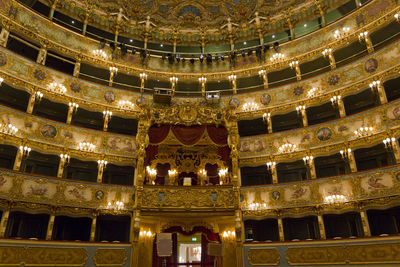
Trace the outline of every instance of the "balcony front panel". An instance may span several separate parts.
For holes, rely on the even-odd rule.
[[[361,113],[332,121],[300,129],[277,133],[247,137],[242,137],[239,156],[241,157],[241,166],[254,165],[267,162],[270,155],[274,155],[276,161],[282,160],[287,161],[300,158],[299,154],[304,154],[307,150],[312,149],[312,156],[336,153],[343,149],[345,141],[350,143],[352,148],[369,146],[373,143],[381,143],[387,136],[386,130],[394,129],[393,135],[397,136],[397,131],[400,124],[398,112],[400,108],[400,99]],[[356,136],[353,132],[363,126],[371,126],[374,130],[370,136],[362,138]],[[285,143],[297,144],[299,156],[295,152],[291,153],[279,153],[279,147]]]
[[[244,267],[259,266],[274,266],[278,265],[283,267],[296,266],[347,266],[349,265],[378,267],[385,266],[397,266],[400,262],[400,258],[397,252],[400,247],[400,241],[399,237],[393,237],[389,238],[367,238],[340,240],[296,242],[287,242],[268,244],[244,244]]]
[[[86,183],[79,181],[70,181],[62,179],[53,179],[41,176],[31,175],[12,171],[0,170],[0,199],[16,202],[23,202],[48,206],[56,206],[61,209],[71,207],[73,213],[74,208],[90,209],[102,211],[106,213],[115,211],[112,207],[108,207],[108,202],[120,201],[124,203],[124,208],[118,211],[122,213],[130,213],[134,206],[135,192],[135,187],[104,185],[106,184]],[[75,213],[79,213],[79,209],[75,209]]]
[[[136,141],[134,136],[132,137],[87,129],[69,125],[42,118],[1,106],[0,105],[0,123],[11,123],[20,130],[13,136],[2,135],[4,139],[1,143],[13,144],[18,147],[23,140],[28,140],[36,143],[36,147],[43,152],[53,151],[57,154],[61,153],[63,149],[79,150],[79,143],[84,142],[89,142],[96,146],[94,150],[95,154],[90,157],[96,157],[96,154],[106,154],[112,156],[120,157],[120,162],[132,163],[136,155]],[[61,145],[62,147],[60,152]]]
[[[336,213],[342,213],[359,209],[357,204],[363,202],[364,207],[374,208],[382,208],[386,205],[391,206],[400,201],[399,195],[400,191],[400,165],[376,169],[366,172],[360,172],[352,174],[330,178],[310,180],[296,183],[279,184],[264,186],[241,188],[242,201],[241,206],[243,211],[243,215],[247,218],[268,217],[273,217],[277,215],[276,211],[280,209],[283,215],[300,216],[314,215],[318,211],[317,207],[321,210]],[[333,195],[342,195],[344,198],[337,201],[333,201],[328,197]],[[254,207],[252,203],[260,203],[259,207]]]

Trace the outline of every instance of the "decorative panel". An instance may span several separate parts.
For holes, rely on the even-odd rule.
[[[125,263],[127,259],[127,254],[125,249],[114,249],[98,248],[95,253],[93,257],[93,260],[96,266],[123,266]]]
[[[248,261],[249,261],[251,265],[257,266],[274,265],[278,265],[280,261],[280,256],[279,251],[275,248],[258,248],[252,249],[254,248],[250,249],[249,250],[247,255]]]

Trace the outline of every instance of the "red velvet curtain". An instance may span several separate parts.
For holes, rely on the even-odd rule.
[[[207,132],[211,140],[215,143],[219,145],[223,145],[227,144],[228,131],[227,130],[225,127],[219,127],[211,126],[207,126]]]
[[[229,166],[231,165],[230,152],[231,152],[229,146],[225,146],[221,147],[218,147],[218,155],[222,157],[220,158],[225,162],[227,166]]]
[[[228,133],[225,127],[207,126],[190,126],[176,125],[172,126],[168,125],[162,125],[160,126],[151,126],[148,133],[149,135],[149,139],[151,144],[158,144],[162,142],[168,135],[169,131],[171,130],[177,139],[181,142],[186,145],[192,145],[199,141],[203,135],[206,127],[207,128],[207,132],[210,138],[215,144],[219,145],[223,145],[227,144],[227,139]]]
[[[145,164],[146,166],[150,164],[152,160],[154,160],[158,152],[158,145],[149,145],[146,149],[146,153]]]
[[[177,125],[178,126],[172,126],[172,131],[177,139],[182,143],[185,145],[192,145],[198,142],[203,135],[204,133],[205,127],[203,126],[191,126],[189,127]]]
[[[171,127],[168,125],[162,125],[160,126],[151,126],[149,129],[148,136],[149,134],[149,139],[150,143],[155,144],[161,143],[168,135],[169,132]]]

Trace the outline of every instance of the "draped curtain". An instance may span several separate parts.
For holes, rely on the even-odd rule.
[[[212,142],[217,145],[218,155],[220,156],[227,166],[231,166],[230,153],[230,149],[227,143],[228,132],[225,127],[218,127],[209,125],[207,126],[203,126],[163,125],[158,126],[151,126],[148,131],[150,144],[146,149],[146,154],[145,165],[149,165],[155,158],[158,152],[158,146],[161,142],[165,140],[171,130],[178,141],[185,145],[194,145],[202,138],[206,131]]]

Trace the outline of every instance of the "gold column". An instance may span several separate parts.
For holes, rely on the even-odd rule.
[[[395,141],[391,141],[393,150],[394,157],[395,155],[396,164],[400,163],[400,149],[397,139]]]
[[[85,14],[85,18],[83,22],[83,24],[82,35],[86,35],[87,26],[88,24],[90,12],[89,14],[88,10]]]
[[[326,25],[326,15],[324,9],[321,4],[321,3],[322,2],[317,0],[316,3],[316,5],[320,14],[321,18],[322,27],[325,27]]]
[[[278,182],[278,177],[276,168],[276,164],[271,164],[270,168],[272,177],[273,184],[277,184]]]
[[[349,155],[348,158],[351,171],[352,172],[357,172],[357,167],[354,155],[354,151],[352,151],[347,155]]]
[[[62,158],[60,155],[60,159],[58,169],[57,176],[58,178],[62,178],[64,170],[66,159],[63,155]]]
[[[114,42],[117,43],[118,41],[118,37],[119,33],[120,25],[116,25],[115,32]]]
[[[36,97],[36,92],[33,91],[30,96],[26,112],[29,114],[32,114],[34,108]]]
[[[287,22],[290,32],[290,37],[292,41],[295,37],[294,27],[290,18],[291,17],[288,17],[286,18]]]
[[[4,27],[1,29],[0,38],[0,46],[6,47],[8,41],[9,35],[10,32],[9,32],[8,28]]]
[[[5,210],[2,216],[0,223],[0,238],[4,238],[5,237],[5,233],[9,217],[9,215],[11,207],[9,206],[7,210]]]
[[[342,118],[346,116],[346,113],[344,104],[342,99],[341,98],[337,100],[338,107],[340,118]]]
[[[301,113],[303,126],[304,127],[308,126],[308,120],[307,116],[306,109],[301,109]]]
[[[129,266],[139,266],[139,258],[140,254],[139,249],[139,244],[140,224],[140,212],[141,211],[137,210],[132,213],[131,222],[130,232],[131,252],[131,265]]]
[[[370,237],[371,235],[368,219],[366,212],[361,206],[360,210],[360,214],[363,227],[364,235],[366,237]]]
[[[309,165],[310,171],[311,179],[315,179],[317,178],[315,164],[314,160],[312,160]]]
[[[44,65],[45,65],[47,54],[47,52],[46,45],[43,44],[41,49],[39,51],[36,62],[39,64]]]
[[[225,124],[228,131],[228,145],[231,149],[231,153],[230,156],[232,163],[232,182],[234,187],[235,187],[239,186],[239,182],[240,178],[238,175],[239,175],[239,168],[238,163],[239,157],[238,153],[239,141],[239,136],[238,129],[236,112],[236,108],[231,106],[227,107],[227,112],[225,116]]]
[[[80,72],[81,62],[80,60],[77,60],[74,66],[73,75],[74,77],[78,77]]]
[[[324,225],[323,216],[320,214],[318,214],[318,221],[320,236],[321,239],[326,239],[325,227]]]
[[[103,131],[107,131],[108,130],[109,116],[104,116]]]
[[[58,0],[54,0],[54,1],[51,7],[49,14],[49,19],[52,20],[54,15],[55,10],[57,6]]]
[[[235,249],[236,253],[236,266],[239,267],[243,267],[243,261],[244,257],[243,252],[243,242],[244,238],[243,223],[242,213],[240,209],[235,211],[235,237],[236,245]]]
[[[336,63],[335,59],[333,55],[333,53],[329,53],[328,57],[330,62],[330,65],[332,70],[336,68]]]
[[[136,177],[135,184],[137,186],[142,186],[144,182],[145,176],[145,169],[144,162],[146,154],[146,148],[149,144],[148,130],[150,126],[151,121],[151,117],[149,107],[146,105],[140,105],[140,112],[138,124],[138,129],[136,137],[136,143],[138,147],[137,152],[137,162],[135,171],[137,175]]]
[[[19,149],[18,148],[17,152],[13,167],[13,170],[18,171],[20,170],[21,165],[23,157],[23,150]]]
[[[91,227],[90,238],[90,242],[94,242],[95,240],[96,227],[97,221],[97,214],[93,214],[93,217]]]
[[[46,240],[51,240],[52,236],[54,223],[55,217],[54,213],[53,212],[50,216],[48,224],[46,236]]]
[[[377,85],[377,89],[381,104],[384,104],[388,102],[387,99],[386,93],[384,88],[381,82]]]
[[[103,174],[105,165],[103,163],[99,163],[98,161],[98,170],[97,179],[97,183],[102,183]]]
[[[278,225],[279,235],[279,239],[280,241],[284,241],[285,240],[284,235],[283,222],[281,217],[278,217]]]

